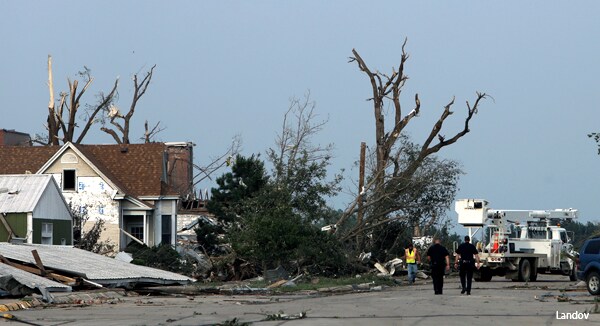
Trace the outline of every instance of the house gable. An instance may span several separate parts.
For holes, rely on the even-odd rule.
[[[0,175],[0,208],[2,223],[0,227],[0,241],[6,241],[10,239],[21,238],[29,243],[33,242],[53,244],[72,244],[72,216],[67,204],[56,183],[51,175],[43,175],[23,174],[21,175]],[[56,225],[55,229],[49,228],[49,232],[44,233],[41,228],[51,225]],[[49,242],[40,242],[45,235]]]
[[[58,186],[53,177],[49,177],[48,182],[35,206],[33,210],[33,218],[42,218],[50,220],[65,220],[71,222],[72,220],[72,215],[68,205]]]
[[[83,153],[75,146],[71,143],[67,143],[48,160],[37,172],[39,174],[52,174],[57,180],[64,191],[63,176],[66,170],[75,170],[75,178],[100,178],[105,183],[110,186],[111,189],[117,191],[113,196],[118,194],[125,195],[125,190],[117,184],[116,178],[110,178],[101,166],[95,165],[92,160]],[[73,190],[76,190],[82,186],[77,181]]]

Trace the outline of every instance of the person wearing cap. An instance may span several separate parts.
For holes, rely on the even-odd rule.
[[[418,250],[414,249],[413,243],[409,243],[407,248],[405,250],[405,254],[403,258],[407,264],[408,276],[408,280],[409,284],[413,284],[415,282],[416,274],[418,270],[418,265],[416,265],[421,263],[421,259]]]
[[[459,267],[460,271],[459,273],[462,289],[461,294],[471,295],[471,287],[474,269],[476,268],[479,269],[480,263],[478,251],[474,245],[470,243],[470,237],[465,235],[464,242],[460,245],[459,245],[456,251],[456,255],[455,268]],[[476,260],[477,264],[474,264]]]

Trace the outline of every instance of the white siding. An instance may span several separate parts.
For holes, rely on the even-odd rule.
[[[63,193],[68,202],[75,207],[86,207],[90,222],[94,222],[99,219],[105,220],[107,224],[119,224],[119,210],[118,201],[112,200],[114,191],[110,186],[99,177],[77,177],[77,192],[67,192]]]

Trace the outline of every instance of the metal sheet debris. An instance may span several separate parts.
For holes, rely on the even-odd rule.
[[[125,286],[127,287],[139,284],[178,284],[182,285],[192,283],[193,279],[182,275],[153,268],[126,263],[115,259],[68,246],[58,246],[27,244],[17,244],[0,243],[0,255],[10,259],[35,265],[35,261],[31,252],[36,249],[46,268],[67,274],[79,276],[104,286],[113,287]]]

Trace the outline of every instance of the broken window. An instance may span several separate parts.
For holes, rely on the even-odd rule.
[[[62,182],[63,190],[70,191],[75,191],[76,189],[76,170],[70,169],[66,169],[64,170],[63,171]]]
[[[42,223],[41,238],[41,244],[53,245],[53,224],[51,223]]]

